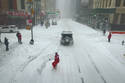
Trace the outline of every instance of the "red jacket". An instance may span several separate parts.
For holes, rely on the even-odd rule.
[[[18,34],[18,38],[21,40],[22,39],[22,35],[20,34]]]
[[[56,52],[55,58],[55,62],[59,63],[59,56]]]
[[[60,60],[59,57],[60,56],[56,53],[54,61],[52,64],[53,68],[57,68],[56,67]]]
[[[109,40],[112,36],[111,31],[108,36],[108,38]]]

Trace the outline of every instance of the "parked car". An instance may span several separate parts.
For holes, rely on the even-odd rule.
[[[16,25],[1,25],[0,28],[0,32],[3,33],[14,33],[18,31],[18,27],[17,29]]]
[[[73,36],[71,35],[73,35],[71,31],[63,31],[61,35],[61,42],[60,40],[61,45],[65,45],[70,46],[68,45],[73,45]]]

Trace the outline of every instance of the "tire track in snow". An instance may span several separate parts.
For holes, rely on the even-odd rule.
[[[11,79],[9,83],[16,83],[16,79],[15,78],[17,74],[17,73],[22,72],[23,72],[26,67],[33,61],[37,59],[37,58],[41,56],[41,54],[49,48],[50,48],[50,45],[54,42],[51,42],[51,43],[45,46],[42,50],[43,51],[41,51],[37,54],[35,55],[37,56],[29,56],[27,61],[25,62],[20,66],[19,67],[16,71],[12,78]],[[40,65],[44,67],[46,64],[46,63],[42,65]],[[46,56],[43,56],[43,58],[46,58]],[[48,58],[49,58],[49,57],[48,56]],[[43,67],[43,69],[44,69],[44,68]]]
[[[50,61],[54,59],[51,57],[52,58],[48,57],[47,56],[46,61],[45,59],[38,70],[37,68],[37,72],[40,74],[41,74],[46,66],[46,64]],[[45,57],[45,56],[44,55],[44,57]]]
[[[81,83],[84,83],[84,77],[81,75],[80,80],[81,78]],[[82,73],[79,65],[78,64],[78,69],[80,75],[81,73]]]
[[[82,74],[80,67],[78,64],[79,63],[77,63],[79,75],[80,75],[81,83],[84,83],[84,77],[80,74]]]
[[[74,60],[76,63],[78,70],[79,76],[81,80],[81,83],[84,83],[84,77],[80,74],[82,74],[80,66],[78,63],[77,59],[74,59]],[[74,58],[75,58],[74,54],[73,57]]]
[[[81,79],[82,83],[84,83],[84,78],[82,76]]]
[[[92,58],[89,54],[88,56],[90,60],[90,61],[96,70],[99,75],[103,81],[103,83],[107,83],[107,82],[97,67]]]
[[[29,58],[28,61],[24,62],[25,63],[21,65],[20,71],[23,72],[24,70],[28,65],[29,64],[33,61],[39,57],[40,57],[41,54],[49,48],[51,48],[49,46],[54,42],[51,42],[51,43],[45,46],[42,50],[43,51],[41,51],[37,54],[35,55],[37,56],[31,56],[27,58]]]
[[[78,60],[77,62],[74,58],[74,60],[76,63],[80,77],[81,81],[81,83],[84,83],[84,77],[80,74],[82,73],[80,67],[79,63],[78,65]],[[68,20],[65,24],[67,25],[68,29],[68,30],[72,30],[70,28],[73,26],[70,26],[68,22],[69,22]],[[75,58],[75,56],[72,57]]]
[[[78,68],[78,72],[81,73],[81,70],[79,65]]]

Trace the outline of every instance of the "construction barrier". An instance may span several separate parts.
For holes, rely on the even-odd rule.
[[[125,32],[119,31],[111,31],[113,35],[114,34],[125,34]]]

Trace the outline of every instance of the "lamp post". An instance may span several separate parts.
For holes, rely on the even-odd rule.
[[[34,25],[33,21],[34,15],[33,2],[32,0],[28,0],[27,3],[28,5],[29,3],[29,9],[28,9],[30,13],[31,17],[30,15],[30,19],[28,19],[28,23],[30,24],[31,30],[31,39],[29,43],[32,45],[34,44],[33,33],[33,23]]]
[[[0,43],[2,43],[1,38],[1,31],[0,34]]]

